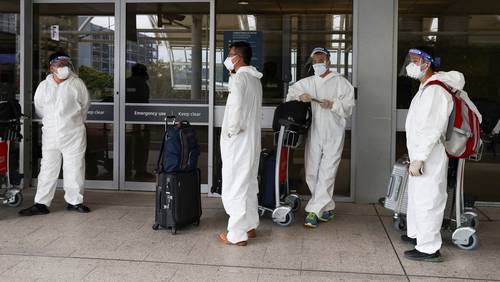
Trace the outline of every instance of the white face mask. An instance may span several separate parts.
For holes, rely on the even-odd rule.
[[[70,74],[70,70],[68,66],[63,66],[65,67],[61,67],[57,68],[57,70],[55,74],[59,80],[64,80],[68,78]]]
[[[224,65],[229,71],[233,71],[234,69],[234,63],[232,62],[232,58],[234,58],[234,56],[230,57],[227,57],[225,61],[224,60]]]
[[[414,63],[410,63],[410,64],[406,66],[406,70],[407,74],[409,77],[414,79],[419,80],[424,76],[425,72],[425,70],[421,70],[421,69],[422,68]]]
[[[326,72],[327,71],[326,64],[327,63],[316,63],[318,64],[313,64],[314,73],[316,76],[320,76]]]

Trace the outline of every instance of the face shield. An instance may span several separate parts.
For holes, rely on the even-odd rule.
[[[329,62],[330,55],[329,51],[325,48],[321,47],[316,47],[318,48],[314,48],[309,57],[305,65],[308,70],[309,74],[313,69],[315,75],[319,76],[323,74],[329,70],[330,64],[330,60]]]
[[[60,79],[64,80],[68,78],[70,74],[75,72],[74,67],[72,63],[71,58],[67,56],[58,56],[50,61],[50,71]]]
[[[434,58],[430,55],[423,51],[416,49],[410,49],[406,57],[403,65],[399,73],[400,76],[407,76],[411,78],[419,80],[426,72],[430,68],[432,64],[437,67],[439,64],[439,58]]]

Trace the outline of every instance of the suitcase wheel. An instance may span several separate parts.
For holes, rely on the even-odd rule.
[[[393,224],[394,229],[401,232],[406,230],[406,219],[402,217],[401,217],[394,219]]]
[[[200,225],[200,220],[198,220],[194,222],[193,225],[198,226]]]
[[[176,235],[177,231],[178,230],[174,227],[171,228],[171,233],[172,235]]]
[[[158,230],[159,228],[159,224],[154,224],[152,227],[153,230]]]

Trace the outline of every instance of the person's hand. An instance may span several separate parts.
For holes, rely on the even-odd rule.
[[[312,98],[312,96],[310,94],[306,93],[303,94],[299,96],[299,100],[302,102],[311,102]]]
[[[331,109],[333,105],[333,101],[327,100],[328,99],[323,99],[322,101],[321,99],[320,107],[326,109]]]
[[[412,176],[421,176],[424,172],[424,161],[422,161],[416,160],[418,161],[413,161],[410,163],[409,170],[409,174]]]

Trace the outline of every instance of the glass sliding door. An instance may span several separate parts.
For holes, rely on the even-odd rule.
[[[246,4],[228,0],[216,0],[216,69],[215,118],[214,151],[214,181],[219,177],[221,168],[219,148],[220,131],[226,99],[229,92],[227,86],[227,70],[222,66],[227,52],[228,43],[232,40],[249,40],[254,48],[252,63],[262,74],[263,98],[262,147],[270,149],[274,147],[271,125],[275,107],[285,100],[289,86],[299,80],[313,74],[309,58],[311,50],[315,47],[322,46],[330,50],[331,58],[331,70],[341,74],[352,82],[353,66],[352,56],[353,6],[352,0],[326,0],[314,1],[314,6],[306,1],[250,1]],[[335,186],[335,196],[341,199],[353,200],[351,173],[351,120],[348,120],[342,157],[337,175]],[[289,169],[290,181],[299,194],[306,195],[310,194],[304,175],[304,147],[294,150],[290,156]]]
[[[33,19],[33,91],[48,74],[48,57],[54,52],[62,50],[70,55],[76,72],[86,85],[89,91],[91,103],[87,118],[86,184],[86,188],[118,189],[117,170],[117,131],[115,115],[116,109],[115,105],[118,101],[115,97],[118,79],[116,75],[115,40],[116,35],[115,14],[115,3],[92,3],[72,1],[70,3],[60,4],[40,3],[34,4]],[[38,176],[41,157],[41,127],[40,118],[33,116],[33,153],[32,168],[34,177]]]
[[[208,2],[202,3],[160,3],[156,2],[152,3],[131,1],[122,6],[125,10],[123,28],[121,68],[122,81],[120,94],[121,106],[121,173],[120,186],[128,190],[154,190],[155,172],[164,133],[165,116],[174,115],[179,120],[186,120],[195,126],[201,153],[198,165],[201,170],[201,184],[208,183],[209,84],[208,80],[209,72],[209,32],[210,6]]]

